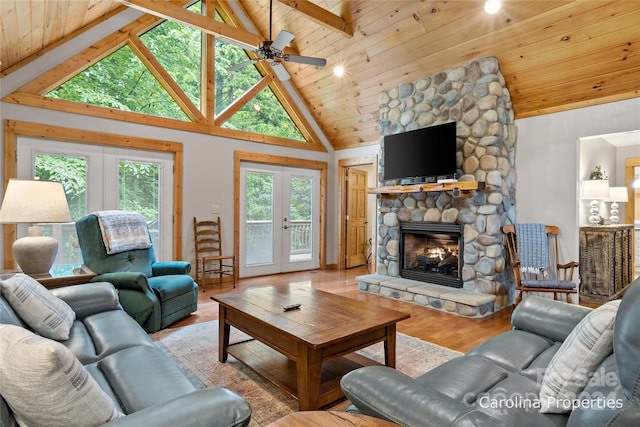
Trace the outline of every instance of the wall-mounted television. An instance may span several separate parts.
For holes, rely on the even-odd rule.
[[[443,124],[384,136],[384,180],[403,179],[402,183],[430,182],[433,178],[439,179],[444,178],[450,179],[454,178],[457,171],[456,166],[456,121]]]

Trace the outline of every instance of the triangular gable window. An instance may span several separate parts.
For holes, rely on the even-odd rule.
[[[193,124],[194,131],[225,135],[281,145],[289,145],[284,139],[305,143],[312,149],[323,149],[310,125],[295,104],[290,104],[285,87],[272,73],[267,65],[262,63],[250,64],[235,70],[228,70],[232,66],[247,61],[252,54],[239,47],[215,39],[214,52],[204,53],[214,40],[212,36],[190,26],[168,20],[162,21],[150,15],[145,15],[42,76],[39,80],[23,86],[24,94],[34,93],[48,98],[76,102],[110,109],[82,109],[88,114],[108,118],[117,110],[144,114],[143,118],[119,115],[122,119],[184,129],[184,125],[171,123],[157,118],[172,119]],[[232,20],[222,8],[215,12],[215,19],[224,22]],[[199,1],[188,7],[191,12],[202,13],[204,1]],[[76,107],[60,103],[61,108],[78,111]],[[63,83],[57,84],[65,73],[78,73],[67,76]],[[86,68],[78,68],[79,64],[92,64]],[[205,64],[213,65],[213,70],[207,68]],[[216,1],[205,0],[213,6]]]
[[[295,124],[286,112],[270,88],[266,87],[250,102],[245,105],[226,122],[221,126],[225,128],[234,129],[301,141],[305,141],[303,136]]]
[[[79,102],[127,111],[149,114],[181,120],[189,120],[186,115],[164,89],[142,62],[134,53],[129,46],[126,45],[48,93],[44,96]]]
[[[187,26],[171,21],[166,21],[140,36],[142,41],[156,58],[171,77],[186,94],[195,106],[201,107],[202,61],[202,32]],[[201,5],[199,1],[187,9],[200,14]]]

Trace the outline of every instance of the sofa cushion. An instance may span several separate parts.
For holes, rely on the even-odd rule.
[[[477,395],[488,390],[507,377],[509,372],[492,361],[482,357],[469,355],[464,357],[459,357],[441,365],[416,378],[416,382],[433,389],[453,399],[467,403],[475,402]]]
[[[65,340],[69,338],[69,333],[75,317],[75,313],[65,302],[58,298],[42,285],[30,276],[20,273],[0,283],[3,295],[18,315],[36,332],[46,337],[57,340]]]
[[[572,411],[572,400],[576,399],[600,364],[613,351],[613,328],[620,300],[609,302],[592,311],[575,327],[553,358],[544,376],[540,393],[541,412],[548,413],[563,413]]]
[[[37,335],[23,328],[13,325],[0,325],[0,358],[3,362],[0,366],[0,393],[11,408],[16,418],[21,425],[67,426],[77,424],[80,419],[85,426],[95,426],[123,416],[116,408],[112,399],[107,396],[71,351],[60,343]]]

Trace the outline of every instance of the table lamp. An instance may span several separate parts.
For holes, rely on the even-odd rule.
[[[628,191],[626,187],[610,187],[609,189],[610,195],[608,201],[611,201],[610,220],[612,224],[619,224],[618,209],[618,202],[624,203],[628,202]]]
[[[607,180],[585,180],[582,184],[581,198],[591,200],[590,205],[590,211],[589,222],[591,226],[598,226],[600,222],[599,209],[600,202],[609,198],[609,185]]]
[[[70,222],[71,216],[63,187],[59,182],[32,180],[10,179],[0,209],[0,223],[28,223],[32,224]],[[48,273],[56,257],[58,246],[57,240],[52,237],[44,236],[42,227],[34,225],[28,228],[27,236],[16,240],[12,246],[14,258],[24,273],[31,275],[43,274]]]

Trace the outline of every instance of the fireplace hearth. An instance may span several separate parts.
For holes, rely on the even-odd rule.
[[[419,222],[400,222],[400,276],[404,278],[453,287],[460,288],[464,285],[460,275],[462,270],[463,236],[463,225],[446,223],[417,221]]]

